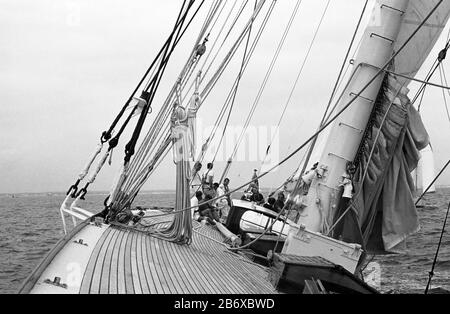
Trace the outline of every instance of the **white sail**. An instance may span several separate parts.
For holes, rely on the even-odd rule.
[[[429,144],[426,148],[421,151],[421,158],[417,170],[417,189],[424,191],[431,184],[435,177],[435,173],[434,158],[432,149]],[[428,193],[432,193],[436,191],[435,184],[432,184],[430,188],[428,189]]]
[[[395,59],[395,72],[401,74],[412,77],[415,76],[433,48],[448,20],[450,12],[450,1],[443,1],[438,8],[408,44]],[[397,51],[400,47],[410,36],[429,13],[436,5],[440,1],[436,0],[410,0],[409,4],[404,16],[400,32],[393,51]],[[408,79],[397,77],[400,83],[406,82],[405,87],[410,83]]]

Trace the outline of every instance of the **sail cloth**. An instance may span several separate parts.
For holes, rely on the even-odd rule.
[[[368,251],[395,251],[406,238],[419,230],[418,217],[414,203],[412,192],[414,185],[410,172],[415,169],[420,158],[419,151],[428,145],[429,138],[419,115],[404,92],[398,92],[402,87],[396,80],[391,78],[384,83],[385,88],[382,92],[381,100],[377,105],[377,111],[373,118],[373,125],[365,142],[362,156],[359,161],[358,167],[353,179],[354,185],[357,192],[353,200],[362,234],[364,245]],[[360,239],[359,235],[354,233],[354,227],[343,231],[343,240],[350,241]],[[346,220],[351,219],[351,215],[347,215]],[[346,226],[352,226],[347,220]],[[367,175],[363,176],[367,167]],[[353,231],[353,235],[348,233]]]
[[[413,77],[415,76],[433,48],[448,20],[450,12],[450,1],[443,1],[433,15],[431,15],[425,24],[399,54],[395,59],[394,68],[393,70],[397,73]],[[394,51],[398,51],[399,47],[408,39],[418,26],[437,4],[440,0],[410,0],[406,10],[398,37],[394,47]],[[406,81],[405,87],[408,86],[409,80],[404,78],[398,77],[399,83],[402,84]]]
[[[390,76],[384,83],[376,102],[376,110],[371,118],[373,123],[368,127],[368,135],[363,141],[363,152],[358,161],[358,167],[353,178],[356,194],[354,195],[352,211],[344,217],[341,223],[343,227],[341,236],[345,241],[362,243],[366,251],[378,252],[383,251],[398,251],[407,237],[419,230],[419,221],[413,198],[414,183],[410,173],[416,168],[420,157],[419,151],[429,145],[429,138],[419,114],[412,105],[407,95],[407,87],[410,82],[407,78]],[[391,70],[411,77],[415,76],[429,54],[440,35],[448,20],[450,12],[450,1],[444,1],[413,38],[394,60]],[[439,0],[422,1],[411,0],[405,13],[400,31],[394,47],[396,52],[434,7]],[[355,218],[359,228],[355,228]]]

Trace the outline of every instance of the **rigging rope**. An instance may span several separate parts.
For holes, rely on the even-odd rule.
[[[433,185],[445,170],[448,166],[450,164],[450,160],[448,160],[446,164],[444,166],[440,171],[438,174],[428,186],[423,192],[417,200],[416,200],[415,204],[417,207],[417,205],[420,201],[426,194],[428,191]]]
[[[325,124],[311,137],[302,145],[284,159],[277,164],[274,168],[279,166],[290,158],[310,142],[317,134],[321,132],[327,127],[354,102],[357,98],[384,70],[390,63],[393,58],[400,52],[423,25],[429,17],[437,8],[441,4],[442,0],[434,7],[434,8],[431,12],[425,19],[417,28],[413,33],[400,48],[391,58],[373,77],[362,89],[359,93],[355,95],[353,99],[348,102],[332,119]],[[258,179],[269,173],[272,169],[264,173],[257,176]],[[191,208],[188,207],[176,212],[184,211]],[[235,190],[232,191],[224,195],[228,195],[235,191]],[[243,187],[248,184],[246,184],[236,189],[237,190]]]
[[[277,125],[276,130],[279,130],[280,125],[287,109],[287,108],[291,102],[292,97],[302,73],[307,61],[321,26],[329,6],[331,0],[328,0],[314,34],[306,54],[303,60],[295,81],[291,90],[288,98],[285,104]],[[276,131],[269,144],[264,158],[260,166],[260,170],[266,159],[269,153],[272,144],[277,133]]]
[[[440,64],[439,68],[440,74],[440,78],[442,86],[443,85],[445,80],[445,84],[447,85],[448,84],[442,64]],[[445,107],[448,121],[450,122],[450,114],[449,110],[445,93],[444,88],[442,88],[442,91],[444,102]],[[450,92],[449,93],[450,95]]]
[[[446,224],[447,220],[450,210],[450,203],[449,203],[445,218],[442,229],[439,241],[435,255],[432,266],[431,270],[429,273],[429,277],[427,285],[424,293],[427,294],[431,285],[432,277],[433,279],[435,266],[436,265],[439,252],[442,241],[443,236],[445,232]]]
[[[442,2],[442,1],[438,2],[433,9],[416,29],[399,49],[381,69],[383,70],[388,67],[390,63],[400,52],[413,37],[418,31],[425,23]],[[329,232],[333,231],[332,230],[342,217],[344,216],[351,206],[351,204],[345,211],[335,224],[330,228]],[[369,84],[380,74],[382,73],[378,72],[371,80]],[[375,145],[374,146],[370,154],[369,161],[373,154]],[[363,176],[364,178],[367,174],[367,166],[366,168]],[[388,109],[385,116],[384,115],[383,120],[383,124],[387,115]],[[393,100],[389,106],[389,108],[390,108],[395,99],[395,97],[394,96]],[[376,139],[374,143],[376,143],[377,140],[380,133],[378,133]],[[397,91],[397,95],[400,92],[401,88]],[[368,85],[367,85],[362,89],[364,90],[366,89]],[[352,103],[355,99],[354,97],[353,100],[349,103]],[[344,107],[346,109],[348,105]],[[333,119],[337,118],[335,116]],[[359,189],[358,193],[361,191]],[[340,112],[342,113],[342,109]],[[380,130],[381,132],[381,128],[380,126]],[[282,212],[281,210],[280,213]]]
[[[179,27],[175,36],[174,43],[170,48],[170,50],[168,46],[164,52],[161,64],[155,75],[152,80],[150,91],[150,98],[147,102],[146,106],[142,110],[141,114],[131,137],[130,141],[126,144],[125,149],[125,156],[124,161],[127,165],[135,152],[135,148],[148,112],[153,99],[161,81],[163,75],[165,71],[168,61],[174,50],[176,46],[177,39],[179,38],[181,30],[190,8],[194,2],[191,0],[187,8],[185,13],[182,17],[180,27]],[[148,88],[144,91],[148,92]],[[202,2],[200,6],[204,3]]]
[[[230,107],[228,111],[228,113],[223,129],[223,131],[218,144],[217,143],[217,148],[215,153],[211,162],[214,163],[218,153],[221,144],[225,134],[234,105],[237,94],[239,87],[240,81],[242,77],[244,71],[245,61],[247,54],[249,43],[251,36],[252,27],[253,25],[252,24],[249,30],[246,43],[242,60],[239,72],[235,86],[234,90],[232,92],[233,94]],[[223,180],[223,175],[219,182],[219,184],[221,184]],[[255,0],[255,8],[256,10],[256,5],[257,3]]]
[[[254,20],[261,9],[265,1],[263,0],[261,0],[258,5],[257,12],[254,13],[251,18],[249,23],[248,22],[246,28],[248,28],[249,24]],[[226,59],[230,60],[236,49],[237,45],[235,42],[235,44],[230,52],[227,56]],[[168,111],[158,115],[160,117],[164,117],[164,118],[168,116]],[[159,124],[155,123],[153,126],[153,132],[155,129],[155,127],[159,125],[160,126],[162,125],[162,121],[161,119]],[[238,39],[237,43],[239,43],[242,39],[242,37],[243,39],[242,34]],[[217,80],[219,77],[219,75],[217,75],[213,78]],[[155,132],[152,134],[156,134],[158,132]],[[134,198],[134,196],[131,196],[129,197]],[[127,182],[131,182],[130,180]],[[222,67],[224,63],[223,62]],[[166,149],[168,147],[167,145]]]
[[[138,84],[119,113],[114,120],[108,130],[103,132],[100,140],[102,147],[105,142],[109,141],[109,147],[108,151],[105,155],[109,155],[109,153],[118,143],[118,136],[112,139],[111,140],[111,135],[115,126],[117,124],[139,88],[142,84],[148,74],[154,66],[164,50],[169,44],[170,39],[176,29],[180,24],[180,17],[183,11],[185,4],[186,0],[185,0],[179,12],[177,20],[171,34],[164,44]],[[75,183],[69,189],[68,194],[72,192],[71,196],[76,198],[78,185],[81,181],[86,175],[89,169],[94,161],[101,151],[101,147],[98,147],[86,166]],[[92,182],[88,182],[82,190],[84,194],[86,194],[88,185],[94,181],[96,176],[100,170],[104,163],[105,158],[99,162],[99,166],[96,171],[92,178]],[[119,136],[120,135],[133,114],[137,107],[135,106],[127,119],[121,129]],[[191,0],[192,5],[194,0]]]
[[[223,47],[225,43],[229,37],[237,22],[245,8],[249,0],[244,1],[239,8],[237,14],[234,18],[229,28],[227,33],[221,43],[209,65],[206,70],[200,83],[202,83],[215,61]],[[213,44],[200,69],[202,72],[206,64],[210,57],[229,19],[238,1],[235,1],[223,23]]]
[[[186,1],[184,0],[182,6],[180,10],[174,27],[171,33],[153,61],[146,71],[134,90],[121,110],[112,123],[108,130],[103,133],[101,138],[103,142],[107,141],[111,138],[111,134],[116,125],[119,121],[134,96],[144,81],[147,76],[153,68],[160,58],[166,48],[170,43],[172,37],[181,22],[180,17],[183,11]]]
[[[373,82],[379,75],[383,73],[385,69],[389,66],[394,59],[405,47],[423,26],[429,18],[436,10],[443,1],[444,0],[440,0],[416,28],[399,48],[392,55],[387,61],[372,77],[361,89],[358,93],[356,93],[350,101],[345,105],[331,118],[311,136],[301,145],[271,168],[263,173],[258,175],[254,178],[248,182],[228,192],[223,195],[216,197],[210,200],[211,203],[221,198],[228,196],[233,193],[241,189],[257,179],[259,179],[265,176],[276,168],[283,164],[295,155],[301,150],[308,144],[321,132],[334,122],[345,110],[352,105],[355,101]],[[191,206],[178,211],[183,211],[190,210],[196,206]],[[162,214],[157,216],[164,216],[167,214]]]
[[[136,144],[145,119],[145,116],[149,110],[149,106],[155,95],[156,90],[160,82],[166,66],[167,66],[167,62],[171,55],[177,43],[181,38],[189,25],[205,1],[202,1],[193,14],[182,32],[182,26],[188,14],[188,10],[192,7],[193,2],[190,3],[191,6],[188,6],[182,17],[182,21],[173,40],[172,47],[166,49],[163,56],[163,60],[158,71],[152,80],[150,97],[146,107],[142,110],[141,115],[136,126],[131,140],[126,146],[126,150],[125,161],[122,174],[123,174],[123,179],[115,187],[111,195],[115,196],[118,195],[118,191],[123,185],[127,175],[126,174],[130,169],[134,171],[136,163],[132,164],[130,168],[129,164],[130,158],[134,153],[134,147]],[[117,201],[114,196],[109,198],[109,205]],[[157,130],[159,124],[157,119],[157,123],[153,124],[151,129]],[[160,118],[165,108],[163,107],[156,119]],[[195,47],[191,56],[194,55]],[[186,66],[183,72],[186,73]],[[138,160],[142,158],[138,156]]]
[[[231,89],[221,110],[210,134],[203,145],[201,152],[195,162],[202,162],[205,155],[207,149],[211,141],[214,137],[216,133],[220,123],[225,115],[226,111],[230,105],[230,101],[232,98],[232,94],[238,82],[238,78],[237,77]],[[244,72],[256,47],[263,31],[264,30],[273,8],[275,1],[273,1],[269,9],[264,18],[257,34],[254,39],[244,66],[243,70]],[[240,39],[244,37],[242,35],[246,35],[250,28],[253,22],[254,18],[252,18],[248,28],[244,31],[240,37]],[[214,78],[209,81],[214,83],[209,90],[205,94],[205,90],[202,94],[206,95],[203,97],[207,97],[213,85],[215,85]],[[219,69],[218,71],[224,71]]]
[[[262,83],[248,115],[243,128],[240,134],[237,142],[234,147],[233,151],[229,158],[225,169],[221,177],[224,178],[229,170],[232,161],[242,141],[250,122],[257,107],[259,103],[261,97],[265,89],[267,83],[270,77],[276,62],[277,61],[282,48],[284,44],[292,24],[294,18],[298,10],[301,1],[298,1],[294,10],[285,29],[281,39],[278,45],[276,50]]]
[[[361,181],[361,186],[355,195],[351,199],[350,203],[344,211],[329,229],[327,233],[329,235],[339,223],[345,216],[349,210],[353,208],[353,200],[357,198],[363,190],[362,187],[365,179],[368,173],[369,165],[371,161],[377,147],[377,143],[380,135],[381,135],[383,126],[386,121],[389,112],[396,99],[407,82],[405,81],[399,88],[395,94],[390,102],[386,111],[378,128],[369,156],[366,163]]]
[[[429,71],[426,77],[425,82],[429,82],[429,81],[436,71],[443,60],[445,59],[448,48],[449,50],[450,44],[450,39],[447,39],[446,45],[445,46],[439,53],[437,57]],[[418,97],[421,97],[420,102],[418,106],[418,111],[420,112],[421,107],[423,98],[424,96],[427,85],[425,83],[420,86],[420,87],[414,98],[413,97],[412,104],[413,104],[417,101]]]
[[[416,34],[434,12],[444,0],[440,0],[434,7],[431,11],[417,27],[414,31],[406,40],[400,47],[390,58],[377,72],[361,90],[342,108],[339,111],[333,118],[326,123],[311,137],[302,145],[295,150],[285,158],[276,165],[267,171],[257,176],[256,179],[259,179],[264,176],[277,167],[284,163],[293,156],[300,150],[307,145],[310,141],[327,127],[340,115],[361,95],[364,91],[391,63],[393,59],[397,56]],[[223,195],[227,196],[236,191],[242,188],[254,180],[254,179],[249,182]],[[210,201],[212,202],[218,199],[222,196],[211,199]],[[191,208],[189,207],[182,210],[188,210]],[[283,212],[281,210],[277,217]],[[253,241],[246,245],[250,245]],[[349,206],[346,211],[351,207]],[[261,235],[258,239],[263,236]],[[333,226],[330,231],[332,230]],[[253,240],[256,241],[257,239]]]
[[[348,48],[342,64],[336,81],[321,121],[319,125],[323,124],[325,120],[336,92],[340,84],[340,80],[348,57],[350,53],[354,43],[354,41],[358,32],[364,15],[368,4],[368,0],[366,0],[359,18],[355,29],[353,33],[351,41]],[[301,171],[299,177],[300,178],[305,172],[311,157],[313,151],[317,141],[317,138],[315,138],[308,149],[307,155]],[[337,106],[339,101],[337,101],[335,106]],[[298,184],[302,181],[299,180]]]
[[[207,86],[202,93],[202,104],[209,93],[209,92],[215,84],[223,72],[224,69],[233,55],[248,30],[249,25],[252,25],[253,21],[259,13],[265,1],[260,1],[258,5],[258,9],[254,13],[250,20],[247,24],[242,33],[236,41],[234,45],[229,52],[220,66],[216,73],[207,85]],[[235,24],[242,12],[243,6],[239,12],[232,25],[233,28]],[[202,81],[205,76],[203,74]],[[230,34],[231,28],[229,32]]]
[[[201,76],[202,73],[207,60],[208,60],[215,47],[217,42],[220,37],[225,26],[228,21],[230,16],[233,11],[236,4],[237,4],[237,0],[235,0],[235,1],[228,14],[218,32],[216,37],[211,46],[208,50],[208,52],[205,58],[204,59],[203,65],[199,68],[198,73],[200,77],[200,81],[197,86],[198,87],[201,83],[201,82],[206,75],[208,73],[203,73],[203,76]],[[215,21],[208,34],[208,36],[210,35],[221,14],[225,7],[225,5],[224,5],[219,12]],[[186,96],[191,93],[191,91],[195,84],[197,84],[195,80],[193,81],[192,81],[188,89],[187,88]],[[185,98],[184,99],[183,97],[182,102],[184,102]]]

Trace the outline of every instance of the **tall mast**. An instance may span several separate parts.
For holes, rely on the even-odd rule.
[[[312,183],[307,196],[307,205],[302,212],[298,224],[303,224],[309,231],[321,232],[324,219],[329,221],[338,205],[340,196],[338,185],[342,175],[346,170],[347,162],[353,161],[360,144],[374,104],[383,80],[383,75],[379,75],[343,113],[334,122],[320,159],[318,168],[323,170],[322,178],[316,177]],[[404,13],[409,5],[409,0],[377,0],[373,10],[371,20],[365,31],[361,45],[354,63],[354,76],[344,93],[337,110],[342,108],[361,91],[364,87],[377,73],[379,68],[383,67],[393,54],[393,49],[399,33]],[[364,64],[374,65],[376,67],[366,66]]]

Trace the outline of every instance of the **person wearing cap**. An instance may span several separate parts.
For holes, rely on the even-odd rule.
[[[353,186],[350,176],[346,171],[341,177],[343,178],[339,185],[340,188],[342,186],[344,189],[342,197],[345,198],[351,199],[353,195],[352,194]]]
[[[344,240],[345,236],[343,234],[344,228],[348,228],[348,224],[346,223],[347,219],[343,217],[350,213],[352,216],[352,211],[348,209],[351,203],[351,200],[353,196],[353,186],[351,178],[347,171],[341,175],[342,179],[339,183],[338,187],[343,187],[343,191],[341,199],[339,203],[338,208],[335,214],[334,220],[335,222],[339,221],[333,231],[333,237],[339,239]]]

